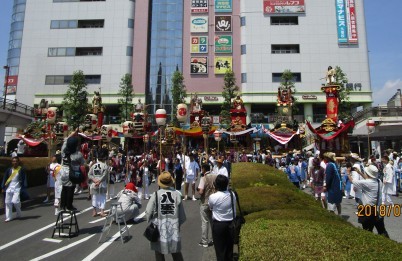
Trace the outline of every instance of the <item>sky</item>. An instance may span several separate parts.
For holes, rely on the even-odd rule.
[[[397,89],[402,89],[402,29],[397,25],[401,25],[400,18],[402,7],[402,0],[396,0],[380,1],[374,0],[364,0],[365,4],[366,28],[369,53],[371,84],[373,95],[373,106],[386,104],[387,101],[396,93]],[[7,55],[12,6],[13,0],[1,0],[0,9],[0,65],[0,79],[4,79],[5,72],[3,68],[7,61]],[[335,1],[333,0],[324,0],[327,1]]]

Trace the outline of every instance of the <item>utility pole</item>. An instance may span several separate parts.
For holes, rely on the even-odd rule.
[[[6,71],[5,79],[4,84],[4,96],[3,105],[3,109],[5,109],[6,105],[7,89],[8,86],[9,72],[10,67],[7,65],[2,67],[4,68],[3,69],[7,70]]]

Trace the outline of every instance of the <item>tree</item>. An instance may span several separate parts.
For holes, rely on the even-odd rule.
[[[230,125],[231,121],[230,114],[230,110],[232,106],[232,99],[236,97],[238,90],[239,92],[239,88],[236,84],[236,80],[234,72],[231,70],[227,70],[224,77],[224,83],[222,95],[224,99],[223,105],[222,105],[221,109],[222,109],[220,114],[221,120],[221,124],[225,126],[226,128]]]
[[[119,90],[118,95],[122,97],[118,99],[120,114],[119,114],[122,120],[126,120],[126,121],[130,118],[130,114],[133,110],[132,100],[133,100],[134,95],[133,90],[132,79],[132,75],[130,74],[125,74],[121,79],[119,87]]]
[[[343,119],[350,118],[351,116],[351,104],[349,96],[350,94],[350,90],[345,87],[348,82],[347,76],[338,65],[335,68],[335,85],[340,85],[341,89],[339,93],[339,100],[340,102],[338,110],[338,115],[339,119]]]
[[[187,96],[186,90],[186,86],[184,84],[184,77],[182,73],[177,68],[175,72],[173,73],[172,78],[172,89],[171,87],[172,96],[173,108],[176,108],[178,104],[183,103],[185,103],[185,99]],[[174,109],[172,109],[172,115],[174,114],[173,119],[173,125],[177,127],[180,127],[180,125],[175,114],[174,113]]]
[[[82,122],[83,124],[85,116],[88,112],[88,101],[87,97],[88,95],[85,78],[83,71],[79,70],[74,72],[66,94],[64,96],[64,100],[62,104],[62,109],[64,112],[64,116],[68,125],[73,127],[74,129],[78,127]]]

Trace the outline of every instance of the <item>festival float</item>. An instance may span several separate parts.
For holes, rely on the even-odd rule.
[[[348,137],[349,130],[353,130],[355,123],[353,119],[343,123],[338,117],[338,112],[340,101],[339,95],[341,90],[341,86],[335,83],[335,70],[330,66],[328,69],[326,79],[326,85],[320,89],[326,94],[326,110],[327,114],[326,117],[318,128],[313,128],[310,122],[306,122],[309,129],[315,136],[315,146],[322,153],[328,151],[334,152],[338,155],[345,155],[350,154],[350,147]]]

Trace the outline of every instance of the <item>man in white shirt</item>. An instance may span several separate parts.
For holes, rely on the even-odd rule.
[[[198,176],[200,169],[198,163],[194,160],[194,156],[193,154],[189,154],[190,160],[188,167],[186,165],[186,168],[184,172],[185,174],[185,195],[183,200],[186,200],[187,198],[189,185],[191,182],[192,190],[192,199],[193,201],[197,200],[195,197],[195,183],[198,178]]]
[[[20,140],[17,145],[17,151],[18,157],[22,157],[23,156],[25,151],[26,145],[23,140]]]
[[[228,179],[229,177],[228,172],[226,168],[226,167],[223,166],[223,157],[219,157],[217,161],[216,160],[217,166],[217,170],[216,174],[219,175],[223,175],[227,177]]]

